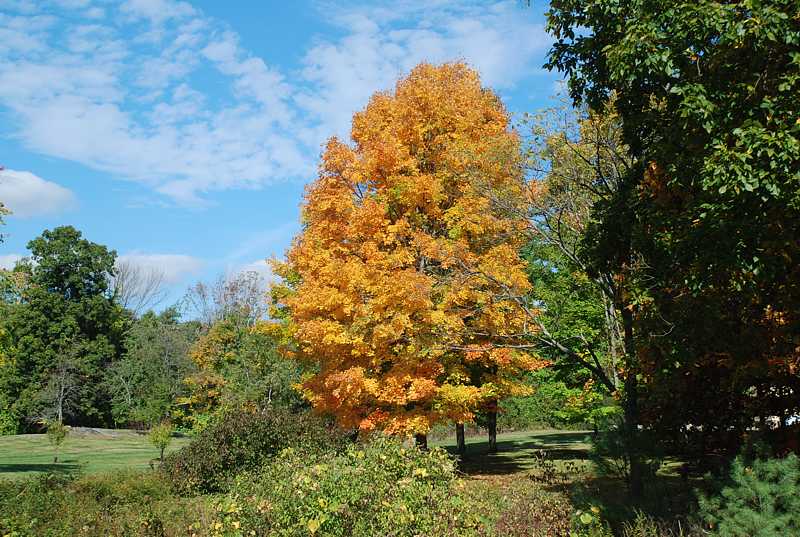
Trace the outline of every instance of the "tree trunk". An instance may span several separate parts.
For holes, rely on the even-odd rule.
[[[465,428],[463,423],[456,423],[456,429],[457,451],[458,455],[464,455],[466,451],[465,438]]]
[[[633,331],[633,315],[629,308],[621,308],[624,332],[624,341],[627,360],[624,383],[625,394],[624,405],[624,418],[623,431],[626,450],[630,466],[629,484],[629,490],[632,496],[641,497],[644,488],[643,477],[643,463],[640,451],[639,430],[638,383],[637,379],[638,367]]]
[[[415,435],[415,442],[418,448],[419,448],[423,450],[427,450],[428,449],[427,442],[427,436],[428,435],[419,433]]]
[[[164,454],[165,448],[162,447],[160,450],[160,461],[163,466],[164,460]]]
[[[488,444],[488,450],[491,454],[497,452],[497,400],[491,400],[488,405],[487,414]]]

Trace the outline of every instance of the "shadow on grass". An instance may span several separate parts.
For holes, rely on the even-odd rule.
[[[73,473],[79,470],[81,466],[77,460],[69,460],[59,463],[28,463],[6,464],[0,464],[0,474],[7,473],[11,474],[16,473],[33,472],[62,474]]]
[[[644,493],[639,496],[633,496],[628,492],[625,480],[606,477],[588,477],[575,481],[568,486],[565,491],[570,497],[573,505],[584,510],[593,505],[601,509],[604,519],[608,521],[614,530],[619,532],[626,521],[631,521],[639,514],[643,514],[658,522],[662,527],[671,529],[673,533],[662,533],[666,535],[679,535],[682,527],[688,530],[692,525],[692,520],[697,508],[696,490],[705,486],[702,479],[687,479],[679,476],[665,475],[657,475],[646,480]],[[696,535],[689,531],[686,535]]]
[[[466,447],[466,453],[460,458],[459,469],[469,475],[506,475],[520,472],[531,469],[534,453],[541,450],[546,451],[550,460],[588,460],[588,449],[586,443],[587,433],[582,432],[568,433],[532,434],[528,437],[516,439],[499,441],[497,445],[498,451],[494,453],[488,453],[488,443],[468,443]],[[451,454],[456,454],[456,449],[453,445],[446,448]]]

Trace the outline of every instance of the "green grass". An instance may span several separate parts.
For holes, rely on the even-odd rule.
[[[469,474],[509,474],[528,471],[534,467],[534,456],[537,452],[546,451],[550,459],[563,462],[570,461],[582,462],[588,458],[589,445],[587,439],[589,432],[579,431],[544,430],[540,431],[511,432],[498,434],[498,453],[488,453],[488,438],[484,435],[466,437],[466,454],[462,457],[461,470]],[[456,446],[455,437],[449,439],[430,442],[432,446],[440,446],[455,454]]]
[[[132,431],[108,431],[102,430],[98,432],[71,432],[60,449],[59,463],[53,463],[54,451],[43,434],[0,436],[0,478],[16,478],[41,473],[65,473],[79,471],[86,473],[96,473],[122,469],[147,469],[151,460],[158,457],[158,451],[150,443],[146,435]],[[185,438],[174,438],[168,452],[176,450],[189,441]]]

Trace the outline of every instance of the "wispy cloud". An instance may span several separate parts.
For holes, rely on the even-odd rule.
[[[142,252],[130,252],[118,257],[117,263],[126,262],[138,267],[150,271],[154,270],[163,274],[165,283],[170,284],[177,284],[183,282],[189,277],[198,274],[204,266],[204,262],[197,258],[188,255],[178,254],[146,253]]]
[[[167,0],[127,0],[115,5],[104,1],[78,0],[31,2],[0,2],[0,105],[11,112],[13,133],[32,151],[77,162],[120,179],[135,180],[178,203],[202,205],[210,192],[231,189],[257,189],[281,180],[312,177],[321,142],[332,134],[346,134],[351,113],[364,105],[372,91],[389,88],[395,79],[419,61],[465,60],[481,70],[487,84],[506,89],[539,69],[536,61],[547,42],[542,26],[533,23],[518,2],[384,2],[324,5],[324,14],[340,28],[336,38],[314,40],[298,72],[284,72],[245,49],[235,31],[186,2]]]
[[[297,100],[300,106],[309,113],[315,128],[309,132],[307,141],[317,143],[319,139],[335,133],[341,136],[347,136],[352,112],[364,106],[372,92],[390,89],[397,78],[422,61],[434,63],[457,60],[464,60],[479,70],[485,83],[496,88],[508,88],[542,69],[538,62],[549,43],[544,27],[531,21],[518,2],[481,2],[403,1],[390,3],[366,3],[332,10],[333,20],[344,32],[340,39],[319,41],[305,56],[303,75],[306,87]]]

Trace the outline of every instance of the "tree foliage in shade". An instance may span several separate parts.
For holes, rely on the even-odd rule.
[[[620,193],[612,203],[598,207],[590,234],[595,268],[622,266],[616,246],[627,241],[639,255],[647,277],[636,311],[636,323],[658,337],[641,343],[643,376],[650,387],[647,404],[650,424],[674,432],[687,422],[702,426],[702,438],[694,443],[701,447],[735,448],[742,432],[758,417],[773,415],[786,417],[800,410],[796,340],[800,334],[800,241],[800,100],[800,22],[795,1],[678,2],[663,6],[639,1],[556,0],[552,2],[547,24],[556,37],[548,65],[567,73],[573,98],[598,109],[612,94],[624,126],[624,139],[639,164],[626,173]]]
[[[543,365],[529,354],[511,348],[525,321],[518,303],[506,297],[525,293],[529,286],[519,252],[523,221],[496,205],[484,190],[488,185],[495,195],[522,197],[519,140],[508,128],[508,116],[494,93],[482,87],[476,73],[460,63],[435,66],[421,64],[391,92],[374,95],[365,110],[353,115],[352,146],[331,138],[323,155],[319,178],[308,188],[303,209],[303,231],[288,253],[288,262],[276,266],[286,285],[274,293],[289,319],[289,330],[297,343],[296,355],[316,371],[301,386],[315,408],[334,413],[343,425],[405,434],[424,433],[438,420],[471,421],[477,409],[521,388],[518,373]],[[480,189],[471,178],[482,177]]]
[[[775,537],[798,534],[800,530],[800,497],[797,493],[800,483],[800,462],[795,454],[791,454],[783,459],[757,459],[750,461],[740,455],[732,464],[728,481],[720,489],[718,495],[712,496],[701,494],[699,498],[700,514],[711,529],[707,534],[717,537]]]

